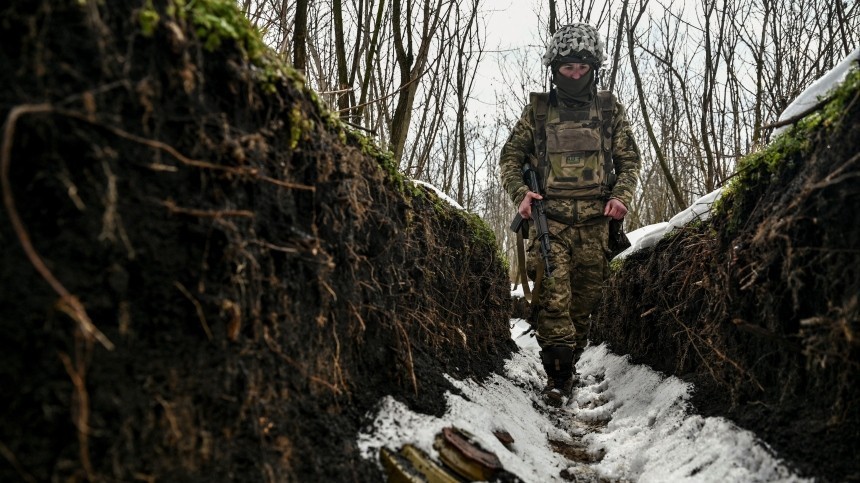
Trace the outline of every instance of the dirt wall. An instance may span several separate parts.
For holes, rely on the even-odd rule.
[[[860,76],[854,72],[832,102],[800,123],[791,132],[742,161],[736,175],[709,221],[693,224],[666,237],[654,247],[634,254],[615,272],[593,329],[594,342],[607,342],[614,353],[630,354],[633,360],[695,383],[694,404],[703,414],[727,416],[756,433],[801,473],[825,481],[860,480],[860,467],[855,452],[860,439],[860,390],[856,384],[860,359],[858,295],[860,291],[860,191],[857,179],[860,168]]]
[[[442,374],[479,378],[498,368],[512,349],[508,327],[509,285],[491,233],[475,217],[456,210],[397,176],[390,157],[331,118],[303,87],[302,78],[259,50],[230,1],[107,2],[13,2],[0,8],[0,116],[3,120],[2,161],[4,207],[0,212],[0,333],[0,387],[5,388],[0,410],[0,480],[197,481],[373,481],[380,476],[374,463],[359,459],[354,441],[365,416],[382,395],[390,394],[424,412],[444,412],[444,391],[453,389]]]

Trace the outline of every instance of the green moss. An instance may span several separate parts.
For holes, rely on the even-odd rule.
[[[153,6],[151,0],[148,0],[142,9],[138,13],[138,22],[142,32],[145,37],[151,37],[158,25],[160,20],[160,16]]]
[[[805,132],[794,130],[790,133],[779,137],[763,150],[750,154],[741,160],[735,177],[727,186],[719,200],[715,203],[712,209],[715,217],[726,217],[725,234],[731,236],[739,231],[755,205],[754,200],[758,198],[774,180],[779,179],[782,172],[795,167],[795,160],[803,156],[809,149],[809,141]]]
[[[174,18],[185,19],[185,0],[172,0],[166,8],[166,12],[169,17]]]
[[[822,109],[806,116],[764,148],[748,155],[740,160],[735,176],[727,186],[720,199],[714,204],[713,214],[727,218],[724,235],[729,237],[738,232],[754,207],[757,199],[768,186],[788,172],[798,168],[797,164],[810,155],[813,148],[812,140],[817,132],[824,129],[830,129],[837,123],[842,122],[847,104],[855,98],[860,87],[860,70],[853,69],[840,86],[829,94],[830,100]]]
[[[304,84],[304,79],[293,69],[286,68],[285,63],[280,59],[265,45],[259,33],[237,7],[233,0],[170,0],[162,15],[149,0],[137,14],[137,18],[142,34],[147,37],[151,37],[164,19],[174,19],[184,23],[189,22],[206,50],[215,52],[227,41],[232,41],[239,48],[250,64],[255,66],[254,75],[261,83],[261,87],[268,92],[275,92],[277,82],[285,80],[293,80],[300,89]]]
[[[426,193],[413,183],[409,182],[403,184],[404,194],[407,194],[413,198],[424,198]],[[399,172],[397,173],[400,179],[406,180]]]
[[[170,0],[162,15],[148,2],[137,16],[145,36],[151,36],[165,17],[174,19],[191,25],[207,51],[216,51],[229,41],[236,45],[246,57],[247,61],[257,68],[252,71],[264,90],[273,92],[279,82],[288,81],[310,101],[323,124],[343,142],[358,146],[362,153],[376,160],[379,166],[396,189],[408,198],[420,198],[425,196],[424,192],[408,180],[398,169],[398,163],[391,152],[381,148],[371,139],[354,130],[346,128],[337,115],[329,110],[316,93],[306,88],[304,76],[294,69],[290,68],[265,45],[259,33],[237,7],[233,0]],[[302,140],[302,134],[314,128],[314,121],[309,118],[297,104],[289,113],[289,147],[294,150]],[[436,210],[442,212],[441,206]]]
[[[287,67],[263,42],[259,33],[237,7],[233,0],[171,0],[166,10],[168,16],[190,22],[207,50],[212,51],[217,50],[228,40],[234,42],[246,56],[248,61],[257,68],[253,71],[266,92],[274,92],[277,84],[284,81],[292,81],[295,89],[303,93],[316,109],[316,114],[326,127],[344,142],[355,141],[363,153],[377,160],[381,168],[400,191],[415,196],[424,195],[412,183],[408,183],[398,169],[398,165],[392,153],[381,149],[371,140],[345,127],[336,114],[329,111],[316,93],[306,88],[304,77],[297,70]],[[294,149],[301,140],[302,133],[314,128],[313,121],[308,118],[298,106],[290,111],[290,129],[289,146]],[[158,21],[156,16],[155,22],[150,21],[153,30]]]
[[[507,267],[506,257],[502,253],[494,232],[480,216],[462,209],[455,208],[449,201],[439,196],[436,192],[426,187],[410,181],[404,184],[408,187],[405,191],[407,200],[419,198],[430,204],[436,218],[443,224],[447,224],[459,218],[465,222],[472,245],[491,250],[495,250],[497,259],[503,261]],[[398,177],[403,178],[398,172]]]
[[[473,235],[473,240],[482,245],[498,249],[497,246],[495,234],[493,231],[480,216],[463,210],[456,210],[460,215],[464,217]]]
[[[307,97],[314,105],[321,118],[330,130],[348,131],[336,113],[332,113],[325,104],[319,97],[315,91],[307,91]],[[361,134],[356,133],[357,137]]]
[[[305,117],[299,105],[294,105],[290,111],[289,116],[289,135],[288,144],[289,148],[294,150],[298,145],[303,133],[314,129],[314,125],[313,121]]]
[[[838,122],[841,122],[845,115],[847,106],[856,99],[860,90],[860,68],[855,68],[849,72],[841,85],[831,93],[832,97],[831,101],[825,105],[821,115],[823,127],[828,128]]]
[[[412,196],[416,197],[416,191],[418,196],[429,202],[436,216],[443,220],[450,220],[456,210],[448,201],[443,199],[434,191],[411,180],[407,185],[411,185],[409,191]]]
[[[204,43],[204,48],[210,51],[217,50],[225,40],[234,40],[248,55],[250,61],[258,60],[267,49],[261,39],[259,34],[237,7],[235,2],[231,0],[193,0],[186,4],[184,0],[174,0],[177,10],[183,16],[190,19],[197,35]]]
[[[357,147],[363,154],[376,160],[379,166],[383,171],[388,179],[393,183],[399,192],[410,195],[413,197],[424,197],[423,193],[414,183],[408,182],[406,177],[399,172],[398,165],[392,152],[379,147],[373,139],[369,138],[354,130],[350,130],[343,127],[339,122],[339,135],[344,141],[352,144]]]

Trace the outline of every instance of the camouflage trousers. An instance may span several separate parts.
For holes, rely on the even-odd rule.
[[[590,223],[570,226],[548,219],[552,260],[555,268],[552,277],[544,277],[538,301],[540,308],[537,314],[536,331],[538,344],[543,348],[553,345],[567,346],[576,349],[586,347],[590,316],[600,298],[604,283],[608,274],[608,217],[600,217]],[[533,279],[538,265],[543,263],[540,253],[540,244],[531,236],[532,242],[528,248],[527,263],[529,276]]]

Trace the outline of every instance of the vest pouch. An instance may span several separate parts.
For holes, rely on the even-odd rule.
[[[580,123],[569,122],[548,123],[546,127],[547,139],[547,159],[549,168],[546,180],[546,193],[550,198],[577,199],[598,198],[602,196],[606,178],[604,171],[602,151],[602,142],[599,127],[584,126]]]

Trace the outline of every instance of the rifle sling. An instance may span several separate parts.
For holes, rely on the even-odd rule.
[[[527,302],[531,303],[532,295],[529,285],[526,267],[526,262],[524,248],[524,241],[522,231],[518,229],[517,234],[517,260],[520,284],[522,284],[525,298]]]
[[[545,270],[543,263],[538,263],[534,283],[533,289],[530,289],[526,266],[526,259],[524,249],[524,240],[521,232],[517,231],[517,260],[520,283],[523,285],[524,297],[529,304],[533,306],[539,302],[539,300],[542,284],[544,278]]]
[[[614,166],[611,149],[611,141],[613,137],[614,124],[613,119],[613,113],[615,102],[615,95],[609,91],[599,91],[597,95],[598,105],[598,110],[602,126],[602,138],[601,142],[604,161],[604,171],[609,181],[607,188],[611,190],[614,186],[616,180],[614,176]]]
[[[532,291],[532,306],[540,303],[540,299],[542,284],[544,277],[544,263],[538,263],[537,265],[535,281],[534,282],[534,287]]]
[[[531,290],[529,286],[526,265],[526,259],[524,249],[524,242],[522,234],[519,230],[517,233],[517,260],[520,284],[522,282],[524,293],[524,297],[531,306],[538,303],[545,271],[543,263],[538,263],[536,276],[534,282],[534,286]]]

